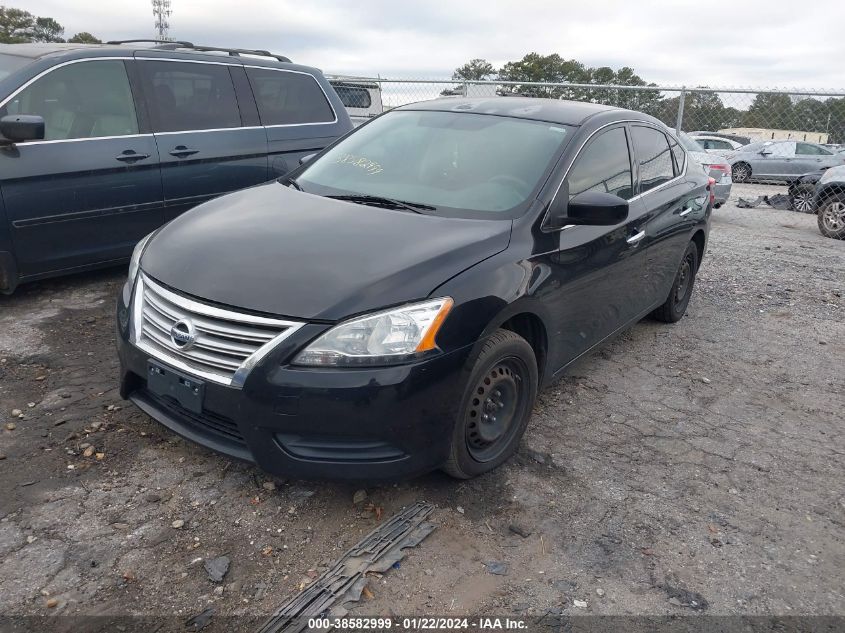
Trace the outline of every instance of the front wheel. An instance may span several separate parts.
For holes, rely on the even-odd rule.
[[[690,242],[687,247],[677,273],[668,297],[664,303],[651,314],[658,320],[669,323],[677,322],[684,316],[691,297],[698,266],[698,250],[695,243]]]
[[[819,230],[826,237],[845,240],[845,193],[837,193],[825,200],[820,206],[817,219]]]
[[[462,479],[471,478],[494,469],[514,454],[530,419],[538,388],[538,369],[534,351],[525,339],[511,331],[499,329],[487,339],[473,365],[453,431],[449,458],[442,468],[449,475]]]

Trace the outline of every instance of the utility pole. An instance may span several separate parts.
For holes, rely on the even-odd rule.
[[[168,19],[172,13],[171,0],[151,0],[153,9],[153,14],[155,18],[155,27],[157,31],[157,39],[161,41],[167,41],[170,39],[168,34],[169,28],[169,24]]]

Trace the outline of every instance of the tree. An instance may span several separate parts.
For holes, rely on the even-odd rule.
[[[31,32],[34,25],[34,17],[29,12],[19,9],[0,6],[0,43],[19,43],[31,41]]]
[[[36,17],[30,36],[32,42],[65,42],[62,36],[64,32],[64,28],[57,21],[52,18],[46,17]]]
[[[86,32],[81,32],[76,34],[67,41],[70,43],[95,44],[100,44],[103,42],[94,36],[90,33]]]
[[[64,28],[59,22],[50,17],[37,17],[25,10],[8,7],[0,6],[0,43],[53,42],[63,42]],[[87,32],[81,32],[73,36],[69,41],[73,43],[101,43],[99,39]]]
[[[508,62],[499,72],[499,79],[503,81],[524,82],[572,83],[588,83],[590,79],[590,71],[581,63],[575,60],[565,60],[558,53],[545,56],[533,52],[524,56],[522,60],[514,62]],[[518,84],[507,87],[511,92],[536,97],[574,99],[584,99],[586,95],[584,89],[552,86],[535,86]]]
[[[496,73],[495,68],[487,60],[477,58],[472,60],[460,67],[455,69],[452,78],[456,80],[486,80]]]
[[[750,127],[781,129],[792,129],[794,121],[792,101],[788,94],[757,94],[752,104],[743,117],[743,126]]]

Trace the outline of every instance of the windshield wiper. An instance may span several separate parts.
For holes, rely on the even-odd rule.
[[[436,207],[420,203],[410,202],[379,196],[360,194],[348,194],[346,195],[331,195],[326,197],[339,200],[367,205],[398,209],[405,209],[417,213],[424,211],[435,211]]]
[[[296,190],[300,191],[304,191],[300,184],[293,178],[285,178],[284,181],[285,183],[293,186]]]

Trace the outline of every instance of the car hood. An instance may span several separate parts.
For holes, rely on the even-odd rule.
[[[297,191],[275,182],[227,195],[194,208],[166,225],[150,241],[140,262],[143,272],[171,288],[208,301],[275,315],[312,320],[338,320],[351,315],[427,297],[437,287],[456,274],[505,249],[510,241],[511,220],[456,219],[354,204]]]

